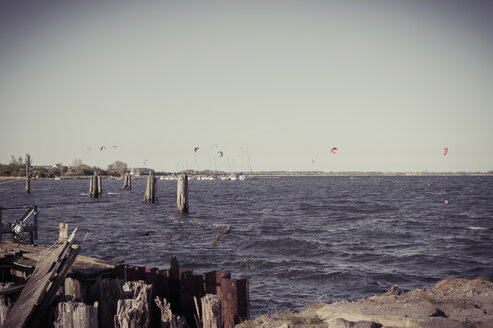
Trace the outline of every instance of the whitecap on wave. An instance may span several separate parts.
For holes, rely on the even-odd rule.
[[[476,230],[484,230],[487,228],[479,227],[470,226],[466,228],[469,228],[467,229]]]

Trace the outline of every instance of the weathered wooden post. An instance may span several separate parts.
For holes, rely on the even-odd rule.
[[[68,301],[70,302],[62,302],[58,303],[56,311],[57,317],[56,321],[54,323],[55,328],[75,327],[88,328],[98,328],[98,302],[94,302],[94,305],[87,305],[81,302]]]
[[[30,187],[31,174],[30,169],[31,168],[30,161],[30,155],[28,154],[26,154],[26,184],[25,189],[26,193],[30,193],[31,192]]]
[[[34,239],[38,240],[38,214],[37,205],[33,205],[33,211],[34,209],[33,216],[34,216],[33,219],[34,237]],[[1,219],[0,221],[0,226],[1,224]]]
[[[188,176],[184,174],[180,174],[178,178],[177,187],[177,207],[178,213],[188,213],[189,209],[188,204]]]
[[[156,180],[153,171],[150,171],[147,181],[146,189],[145,194],[145,203],[157,203],[158,199],[157,195]]]
[[[202,297],[201,301],[202,309],[202,328],[221,328],[221,305],[218,295],[208,294],[206,296]]]
[[[161,311],[161,318],[160,320],[161,324],[161,328],[182,328],[187,327],[185,318],[178,315],[173,314],[171,310],[171,306],[165,298],[160,299],[160,297],[156,295],[155,302],[156,304]]]
[[[60,224],[59,222],[59,235],[58,242],[61,243],[62,243],[68,240],[68,224],[66,223],[61,222]]]
[[[124,186],[123,186],[125,190],[130,190],[131,188],[131,175],[128,173],[126,173],[124,177]]]
[[[141,280],[139,281],[128,281],[123,286],[123,298],[117,301],[117,311],[114,317],[114,328],[135,327],[148,328],[150,325],[150,309],[151,303],[152,285],[148,284]]]
[[[94,171],[94,177],[93,175],[90,179],[90,197],[93,198],[98,198],[102,197],[102,187],[101,178],[96,171],[95,173]]]

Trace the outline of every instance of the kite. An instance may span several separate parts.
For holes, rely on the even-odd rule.
[[[194,152],[197,152],[199,149],[199,147],[195,147],[194,150]]]
[[[332,152],[330,153],[336,154],[336,151],[339,149],[335,147],[333,147],[330,151]]]
[[[101,146],[100,148],[100,152],[101,151],[106,148],[105,146]]]
[[[447,155],[448,151],[448,149],[446,146],[443,150],[443,156]]]
[[[223,156],[223,153],[224,152],[220,151],[218,153],[222,159]]]

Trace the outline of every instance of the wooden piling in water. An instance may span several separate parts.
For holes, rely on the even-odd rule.
[[[188,176],[184,174],[180,174],[178,178],[177,187],[177,209],[178,213],[188,213],[189,209],[188,204]]]
[[[102,188],[101,177],[96,173],[98,172],[94,172],[94,176],[91,177],[90,182],[90,191],[89,191],[91,199],[92,198],[98,198],[102,197]]]
[[[30,167],[31,169],[30,160],[30,155],[28,154],[26,154],[26,184],[25,189],[26,193],[30,193],[31,192],[30,185],[31,176]]]
[[[153,171],[150,171],[147,181],[146,189],[145,194],[145,203],[157,203],[158,201],[156,183],[156,179],[154,175]]]
[[[124,177],[124,184],[123,188],[126,190],[130,190],[131,188],[131,175],[128,173],[126,173]]]

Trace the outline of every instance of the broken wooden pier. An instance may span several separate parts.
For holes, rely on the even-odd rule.
[[[249,319],[250,315],[248,279],[232,279],[230,273],[219,271],[197,274],[190,270],[180,268],[177,259],[173,260],[169,269],[160,269],[153,267],[130,266],[121,260],[107,261],[77,255],[80,249],[71,235],[67,240],[61,239],[56,247],[29,246],[4,240],[0,253],[0,326],[8,328],[15,327],[70,327],[74,322],[85,323],[79,327],[204,327],[219,327],[232,328],[241,321]],[[206,313],[199,313],[199,308],[204,308]]]

